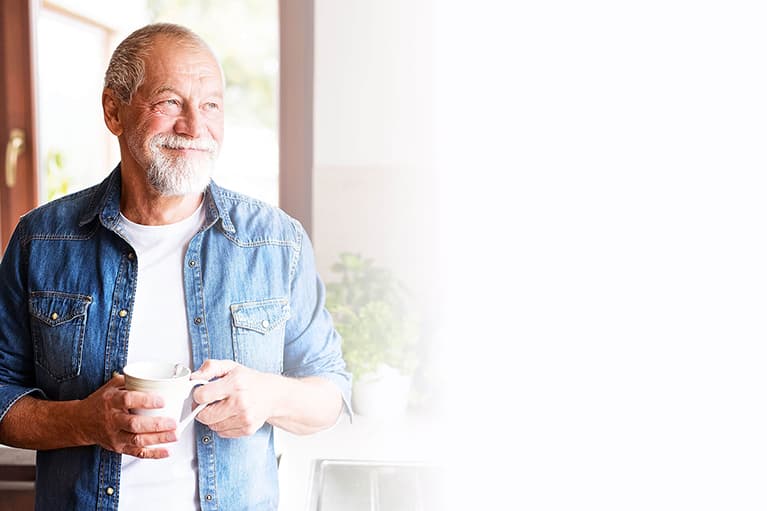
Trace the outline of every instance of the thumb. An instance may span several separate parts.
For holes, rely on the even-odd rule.
[[[106,382],[105,387],[125,387],[125,376],[121,374],[115,374],[111,379]]]
[[[201,379],[210,380],[221,377],[226,375],[239,365],[231,360],[218,360],[208,359],[194,372],[189,376],[194,379]]]

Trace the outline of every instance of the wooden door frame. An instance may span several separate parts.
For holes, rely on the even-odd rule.
[[[0,4],[0,164],[2,170],[0,174],[0,251],[4,251],[13,230],[20,216],[36,206],[38,197],[37,141],[35,119],[34,51],[33,24],[34,17],[32,11],[34,2],[26,0],[3,0]],[[5,158],[6,148],[12,129],[21,129],[25,135],[25,144],[17,162],[16,185],[12,188],[8,187],[5,180],[6,166]]]
[[[313,128],[314,64],[314,0],[279,0],[279,59],[280,63],[279,84],[279,207],[300,221],[311,238],[312,230],[313,188]]]

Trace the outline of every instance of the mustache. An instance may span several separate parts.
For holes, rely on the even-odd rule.
[[[173,149],[189,149],[209,152],[213,154],[217,154],[219,147],[217,142],[213,138],[192,139],[172,134],[158,134],[151,138],[151,145],[156,148],[163,147],[167,147]]]

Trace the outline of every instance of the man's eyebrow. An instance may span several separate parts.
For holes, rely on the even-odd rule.
[[[163,93],[167,92],[171,92],[175,94],[180,95],[179,93],[174,87],[165,85],[167,86],[162,86],[152,92],[151,96],[156,96]]]
[[[182,95],[178,90],[171,86],[166,85],[159,87],[151,93],[150,97],[154,97],[166,92],[170,92],[181,97]],[[223,93],[219,90],[215,90],[214,92],[208,95],[208,97],[223,98]]]

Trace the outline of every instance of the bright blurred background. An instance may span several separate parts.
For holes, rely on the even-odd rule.
[[[752,0],[612,2],[606,0],[518,2],[432,2],[319,0],[314,2],[313,235],[321,275],[330,282],[338,278],[331,269],[344,252],[361,253],[396,274],[411,289],[422,324],[417,406],[409,412],[438,418],[417,423],[415,438],[435,448],[412,451],[450,465],[447,506],[451,509],[595,510],[765,509],[767,414],[764,407],[767,288],[766,200],[767,76],[763,63],[767,37],[764,6]],[[237,18],[208,10],[213,2],[119,2],[120,17],[103,1],[105,15],[91,14],[112,32],[81,28],[40,44],[42,96],[72,87],[72,110],[53,115],[67,122],[42,128],[43,155],[62,167],[84,169],[68,176],[71,189],[99,179],[116,161],[115,152],[93,150],[109,144],[97,101],[109,46],[135,27],[164,15],[187,23],[223,52],[234,49],[225,69],[235,88],[229,98],[226,153],[217,180],[271,202],[278,201],[278,151],[274,130],[275,100],[273,3],[222,2]],[[59,69],[55,49],[64,41],[76,42],[95,65],[71,62]],[[380,427],[376,454],[408,444],[381,433],[398,429],[390,424]],[[72,164],[84,137],[87,133],[88,161]],[[40,102],[41,120],[55,110]],[[244,44],[246,65],[234,62]],[[82,2],[86,12],[103,3]],[[259,20],[245,21],[255,7]],[[79,80],[67,80],[76,65]]]

